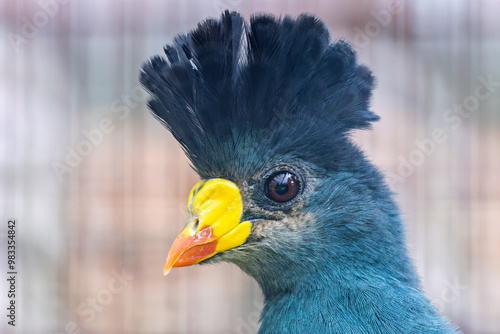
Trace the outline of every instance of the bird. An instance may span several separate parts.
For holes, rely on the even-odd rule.
[[[259,333],[458,333],[459,328],[439,313],[423,292],[419,277],[407,250],[404,226],[399,208],[383,174],[352,139],[353,131],[369,129],[380,117],[371,110],[370,102],[375,83],[374,75],[366,66],[359,64],[353,47],[343,38],[332,40],[324,21],[311,14],[301,14],[295,17],[256,13],[247,21],[238,13],[225,10],[219,18],[207,18],[186,34],[180,34],[164,47],[164,56],[153,56],[142,64],[140,81],[150,95],[148,106],[152,113],[170,132],[182,148],[200,179],[189,193],[187,222],[169,250],[164,267],[165,275],[174,267],[227,262],[235,264],[258,283],[263,293],[264,305],[261,313]]]

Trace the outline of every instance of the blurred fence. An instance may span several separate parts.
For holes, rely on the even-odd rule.
[[[371,132],[357,133],[356,138],[373,161],[385,171],[403,209],[412,256],[416,259],[426,292],[439,308],[467,333],[500,333],[500,187],[500,36],[499,3],[494,1],[326,1],[202,0],[194,1],[103,1],[51,0],[29,1],[0,1],[0,35],[4,37],[0,55],[0,204],[2,220],[13,217],[18,221],[19,292],[18,333],[179,333],[255,333],[262,299],[257,285],[232,265],[184,268],[164,278],[161,270],[169,247],[184,223],[187,194],[198,179],[172,137],[145,109],[146,96],[137,79],[141,63],[156,53],[179,32],[186,32],[207,16],[218,16],[224,8],[239,10],[246,17],[255,12],[296,15],[305,11],[320,15],[330,29],[333,40],[345,36],[359,51],[360,61],[374,70],[378,84],[373,100],[373,110],[382,117]],[[3,320],[1,333],[15,333]],[[1,294],[8,288],[2,279]],[[2,226],[2,244],[6,236]]]

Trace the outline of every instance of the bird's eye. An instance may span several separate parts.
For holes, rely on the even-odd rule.
[[[265,186],[266,195],[271,199],[277,202],[283,203],[291,200],[298,194],[300,186],[297,176],[289,172],[278,172],[271,175],[267,180]]]

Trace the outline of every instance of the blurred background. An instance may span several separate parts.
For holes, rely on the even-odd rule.
[[[295,16],[304,11],[319,15],[329,28],[333,40],[343,37],[351,41],[359,54],[360,62],[369,65],[379,81],[373,97],[373,110],[383,118],[370,132],[356,133],[355,140],[366,149],[368,155],[386,174],[403,212],[411,254],[417,265],[427,294],[442,313],[460,326],[465,333],[500,333],[500,112],[500,3],[493,0],[476,1],[318,0],[313,1],[215,0],[161,1],[55,0],[1,0],[0,5],[0,210],[1,254],[5,254],[8,218],[17,220],[17,327],[7,326],[5,315],[1,313],[0,333],[58,334],[94,333],[256,333],[262,300],[258,285],[232,265],[198,266],[174,270],[165,278],[162,273],[166,253],[187,217],[185,207],[189,191],[198,179],[171,135],[148,113],[145,103],[147,96],[137,81],[141,63],[161,50],[177,33],[186,32],[206,17],[218,17],[224,9],[238,10],[247,18],[256,11]],[[1,278],[2,309],[7,308],[7,281]],[[0,255],[2,272],[7,273],[6,255]]]

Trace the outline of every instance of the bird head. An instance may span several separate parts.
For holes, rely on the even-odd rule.
[[[355,53],[347,42],[340,40],[331,43],[328,31],[320,20],[311,15],[277,18],[270,15],[255,15],[246,23],[239,14],[225,11],[220,19],[207,19],[187,34],[178,36],[164,49],[166,57],[155,56],[143,65],[140,81],[151,94],[149,106],[155,116],[173,135],[182,147],[201,179],[192,189],[188,199],[188,222],[171,247],[164,269],[165,274],[173,267],[224,261],[235,263],[259,282],[264,292],[295,288],[312,274],[317,278],[311,284],[320,284],[321,279],[340,280],[360,272],[377,274],[377,268],[400,270],[404,257],[398,258],[397,247],[404,249],[400,227],[390,219],[398,214],[381,176],[350,138],[350,133],[357,129],[366,129],[379,118],[369,110],[369,101],[375,80],[367,68],[357,63]]]

